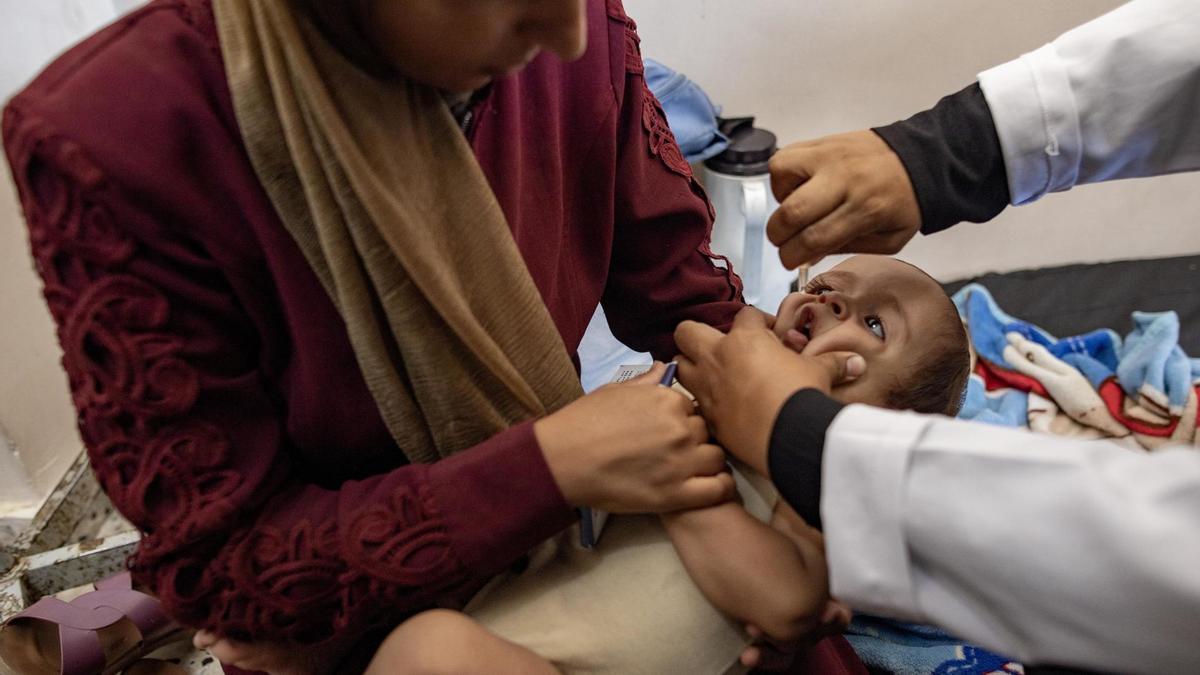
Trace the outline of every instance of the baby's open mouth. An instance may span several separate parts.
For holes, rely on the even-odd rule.
[[[803,349],[808,345],[811,339],[812,335],[814,313],[808,306],[801,309],[796,324],[788,330],[783,338],[783,343],[792,350],[798,353],[802,353]]]

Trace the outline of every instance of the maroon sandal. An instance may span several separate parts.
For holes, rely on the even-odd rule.
[[[21,675],[109,675],[117,672],[162,645],[182,636],[183,630],[163,613],[161,604],[153,597],[133,589],[129,572],[96,582],[94,590],[67,602],[54,597],[45,597],[10,619],[0,631],[0,658]]]

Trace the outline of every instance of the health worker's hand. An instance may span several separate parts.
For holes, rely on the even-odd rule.
[[[725,471],[725,455],[723,449],[710,443],[706,425],[687,396],[658,384],[665,371],[665,365],[657,362],[649,372],[623,383],[606,385],[534,423],[534,431],[552,474],[567,501],[574,506],[588,506],[616,513],[665,512],[706,507],[729,500],[735,493],[733,478]]]
[[[676,344],[680,350],[678,376],[681,384],[695,396],[700,411],[718,442],[728,451],[764,475],[769,475],[766,458],[771,432],[779,411],[792,394],[803,388],[815,388],[828,395],[833,386],[851,381],[865,373],[865,359],[850,352],[830,352],[815,357],[798,354],[786,347],[772,331],[772,317],[754,308],[748,307],[740,311],[727,335],[710,326],[690,321],[682,322],[675,331]]]
[[[921,214],[909,176],[899,158],[876,133],[864,130],[792,144],[779,151],[770,162],[772,190],[780,206],[769,219],[767,233],[770,241],[780,248],[780,259],[788,269],[817,262],[826,255],[852,252],[886,254],[896,253],[916,234],[921,225]]]

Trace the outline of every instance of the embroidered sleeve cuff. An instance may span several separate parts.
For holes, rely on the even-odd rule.
[[[575,513],[566,502],[552,476],[533,432],[532,422],[527,422],[504,431],[481,445],[430,465],[428,480],[435,499],[449,529],[455,551],[468,569],[479,575],[494,574],[542,541],[570,524],[575,519]]]
[[[922,232],[928,234],[942,230],[962,221],[984,222],[994,217],[1008,205],[1009,195],[1004,160],[987,103],[978,84],[972,84],[959,92],[941,99],[936,106],[904,120],[874,130],[899,156],[910,177],[922,216]]]
[[[1067,70],[1053,45],[1049,44],[1016,59],[979,74],[979,83],[991,112],[1007,169],[1008,185],[1012,204],[1024,204],[1038,199],[1047,193],[1069,189],[1078,181],[1081,157],[1081,137],[1078,111]]]
[[[782,407],[773,428],[768,451],[768,465],[770,476],[782,496],[806,522],[819,529],[821,525],[820,510],[822,456],[827,430],[843,406],[815,389],[802,389],[794,394]]]
[[[905,491],[908,467],[912,450],[925,432],[931,417],[880,409],[862,405],[849,405],[836,419],[828,431],[821,503],[832,594],[857,610],[910,620],[919,619],[909,552],[904,529]]]

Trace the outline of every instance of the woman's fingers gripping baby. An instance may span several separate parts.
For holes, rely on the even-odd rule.
[[[697,416],[691,400],[681,393],[659,384],[666,367],[657,363],[648,373],[623,383],[604,386],[536,422],[533,429],[552,474],[568,502],[575,506],[587,506],[617,513],[666,512],[708,506],[730,499],[734,493],[733,478],[724,472],[724,452],[710,443],[705,422]]]

